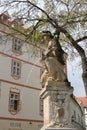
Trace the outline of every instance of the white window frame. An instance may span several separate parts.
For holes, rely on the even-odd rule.
[[[22,43],[20,39],[14,38],[13,41],[13,47],[12,45],[13,50],[12,48],[13,52],[15,52],[21,54],[22,52]]]
[[[12,65],[11,72],[12,78],[13,76],[16,80],[17,79],[21,77],[21,62],[16,60],[12,59]]]

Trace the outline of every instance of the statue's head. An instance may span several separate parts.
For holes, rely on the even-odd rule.
[[[51,41],[49,40],[53,39],[53,36],[51,32],[49,31],[44,31],[42,32],[44,36],[44,37],[47,41]]]

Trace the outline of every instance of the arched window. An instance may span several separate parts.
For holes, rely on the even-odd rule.
[[[13,40],[12,51],[16,53],[21,54],[22,52],[22,43],[20,39],[14,38]]]
[[[21,77],[21,62],[17,60],[13,59],[12,60],[12,65],[11,70],[11,74],[13,78],[18,79]]]
[[[19,106],[21,106],[20,99],[20,93],[19,89],[13,88],[11,88],[9,94],[9,111],[11,114],[15,114],[19,111],[21,107]]]

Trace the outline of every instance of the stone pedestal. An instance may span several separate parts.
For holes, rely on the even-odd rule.
[[[43,130],[81,130],[83,129],[78,129],[73,126],[71,122],[72,122],[72,115],[70,109],[71,109],[70,106],[70,100],[72,96],[73,92],[73,86],[72,88],[68,82],[62,82],[48,81],[47,85],[43,88],[40,94],[40,98],[43,99],[43,108],[44,112],[43,110],[44,126],[40,129]]]
[[[47,128],[44,130],[78,130],[80,129],[74,128]]]

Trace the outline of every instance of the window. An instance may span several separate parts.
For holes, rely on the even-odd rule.
[[[21,54],[22,44],[20,40],[18,39],[13,39],[13,52],[15,52]]]
[[[21,77],[21,62],[20,62],[16,60],[12,60],[12,70],[11,74],[12,72],[12,78],[13,76],[16,80],[17,79]]]
[[[18,110],[18,106],[19,98],[19,94],[11,93],[10,94],[10,110],[14,111]]]
[[[20,109],[20,94],[19,90],[14,89],[16,90],[14,91],[10,91],[9,96],[9,110],[11,114],[16,114]]]

